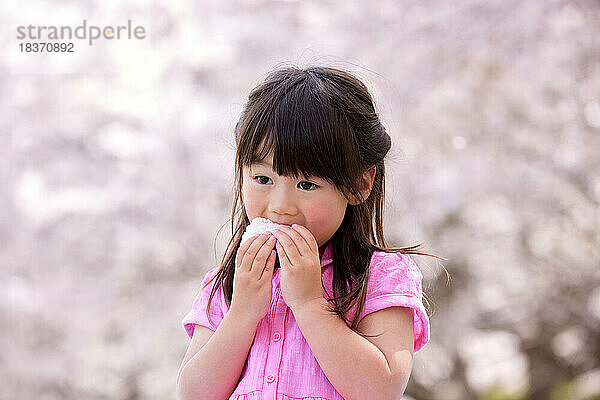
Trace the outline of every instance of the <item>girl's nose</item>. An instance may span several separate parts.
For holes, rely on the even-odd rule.
[[[269,207],[272,213],[276,214],[287,215],[285,214],[294,215],[298,212],[295,202],[293,194],[289,193],[289,191],[284,188],[279,188],[281,189],[273,190],[269,199]]]

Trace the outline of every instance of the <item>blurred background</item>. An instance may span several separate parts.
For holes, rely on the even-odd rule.
[[[600,400],[600,1],[564,1],[308,1],[26,1],[0,1],[0,206],[0,399],[41,400],[67,399],[174,400],[177,371],[190,341],[180,323],[197,295],[203,275],[219,262],[230,234],[234,148],[233,129],[249,91],[278,65],[328,65],[352,71],[368,85],[394,144],[387,160],[385,235],[395,247],[424,243],[424,250],[449,259],[441,264],[431,257],[413,256],[423,273],[431,324],[431,341],[416,357],[405,399]],[[144,26],[144,40],[74,40],[74,53],[21,53],[16,27],[30,25],[80,26],[85,18],[88,24]]]

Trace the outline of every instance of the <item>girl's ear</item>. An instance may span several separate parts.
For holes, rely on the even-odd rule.
[[[368,197],[372,189],[374,178],[376,174],[376,166],[373,166],[364,173],[359,184],[361,194],[365,201]],[[354,196],[351,195],[349,202],[349,204],[353,205],[357,205],[363,202]]]

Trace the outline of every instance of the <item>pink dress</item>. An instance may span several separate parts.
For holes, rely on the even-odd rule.
[[[280,283],[280,270],[276,268],[273,278],[272,301],[267,315],[259,321],[254,341],[241,374],[240,382],[228,400],[297,400],[344,400],[326,377],[298,326],[291,310],[286,304],[281,294]],[[421,272],[408,255],[397,253],[374,252],[370,265],[370,273],[365,304],[360,319],[370,313],[392,306],[403,306],[414,309],[414,352],[419,350],[429,341],[429,321],[422,302]],[[228,310],[221,287],[217,290],[211,304],[211,323],[206,317],[206,306],[214,281],[198,294],[189,313],[184,317],[182,324],[191,339],[195,324],[205,326],[215,331]],[[323,253],[321,262],[323,283],[329,294],[333,296],[332,284],[333,266],[331,242]],[[217,267],[207,272],[201,287],[217,272]],[[348,316],[353,317],[352,309]]]

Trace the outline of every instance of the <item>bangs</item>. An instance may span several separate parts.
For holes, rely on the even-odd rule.
[[[323,84],[310,74],[288,79],[266,88],[259,88],[250,95],[248,107],[241,120],[241,126],[235,130],[238,143],[240,167],[261,161],[273,153],[273,169],[278,175],[307,178],[313,176],[327,180],[339,188],[351,186],[349,177],[355,176],[356,159],[350,162],[357,153],[352,128],[345,114],[334,106],[322,89]]]

